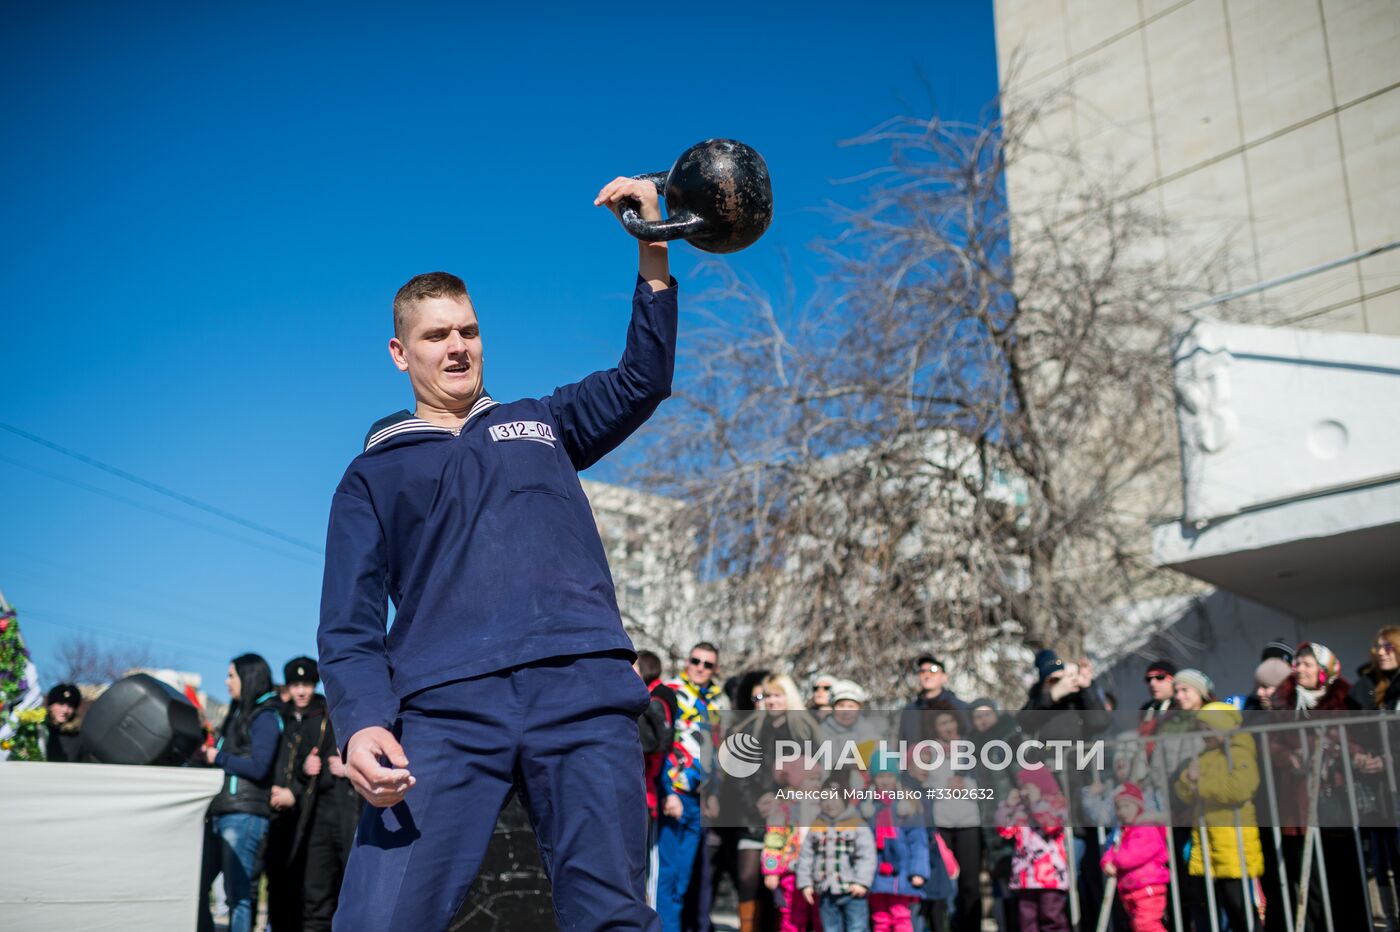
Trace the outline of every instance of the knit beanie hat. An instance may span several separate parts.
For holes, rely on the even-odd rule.
[[[1276,638],[1268,643],[1262,651],[1261,660],[1272,658],[1278,658],[1288,664],[1292,663],[1295,653],[1294,648],[1290,642],[1282,638]]]
[[[863,706],[868,700],[868,694],[861,686],[849,680],[842,679],[836,682],[832,688],[830,698],[833,705],[843,700],[855,701]]]
[[[1052,673],[1063,669],[1064,664],[1055,651],[1047,648],[1036,653],[1034,663],[1037,670],[1040,682],[1044,682]]]
[[[1193,688],[1201,695],[1203,699],[1207,699],[1214,694],[1214,685],[1212,680],[1200,670],[1193,668],[1187,668],[1177,672],[1175,676],[1175,683],[1179,686],[1183,685]]]
[[[1115,804],[1122,799],[1129,799],[1135,802],[1140,813],[1145,807],[1145,803],[1144,796],[1140,788],[1135,783],[1129,782],[1125,782],[1114,795]]]
[[[1061,790],[1057,779],[1048,768],[1043,765],[1032,767],[1024,768],[1019,771],[1017,777],[1019,784],[1034,786],[1040,790],[1042,797],[1047,797],[1059,794]]]
[[[1292,669],[1287,662],[1275,656],[1271,656],[1261,662],[1256,669],[1254,675],[1255,683],[1259,686],[1274,688],[1290,675]]]
[[[1150,662],[1145,671],[1145,674],[1149,675],[1155,672],[1167,674],[1169,676],[1175,676],[1178,671],[1177,665],[1170,660],[1166,659],[1160,659]]]
[[[900,755],[896,752],[888,749],[872,755],[869,765],[869,772],[872,776],[882,773],[900,773]]]

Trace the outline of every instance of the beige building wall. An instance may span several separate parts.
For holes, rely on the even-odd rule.
[[[1179,265],[1226,245],[1233,259],[1226,290],[1268,281],[1400,240],[1400,0],[995,0],[999,66],[1009,110],[1047,88],[1069,86],[1072,103],[1045,122],[1047,142],[1074,144],[1085,157],[1124,177],[1129,187],[1180,225],[1169,249]],[[1261,292],[1250,300],[1269,323],[1400,336],[1400,253],[1398,249]],[[1011,208],[1031,201],[1041,178],[1025,163],[1008,173]]]

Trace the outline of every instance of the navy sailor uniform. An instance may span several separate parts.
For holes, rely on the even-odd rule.
[[[602,542],[577,474],[627,439],[671,392],[677,324],[676,285],[656,293],[639,277],[624,352],[617,368],[596,372],[543,398],[499,404],[484,393],[456,433],[401,412],[376,424],[335,491],[329,524],[318,643],[321,675],[342,754],[351,735],[368,726],[384,726],[399,737],[417,782],[400,805],[365,809],[345,877],[334,929],[445,929],[469,890],[504,801],[517,789],[530,812],[552,885],[561,929],[652,929],[657,920],[643,900],[646,808],[637,720],[650,698],[630,666],[634,650],[622,626]],[[396,606],[392,626],[386,625],[388,599]]]

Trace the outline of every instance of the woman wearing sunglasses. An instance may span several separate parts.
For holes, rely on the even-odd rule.
[[[1385,626],[1377,632],[1370,649],[1370,660],[1358,670],[1359,676],[1353,696],[1365,707],[1394,712],[1400,710],[1400,680],[1396,677],[1400,669],[1400,626]]]

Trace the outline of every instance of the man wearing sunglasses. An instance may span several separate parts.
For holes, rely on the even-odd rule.
[[[931,655],[926,654],[918,657],[914,665],[919,689],[919,695],[905,707],[905,712],[927,712],[931,710],[951,709],[957,717],[961,734],[970,734],[971,728],[968,705],[951,689],[947,687],[948,673],[944,663]]]
[[[1171,661],[1166,659],[1158,659],[1149,664],[1145,672],[1144,681],[1150,696],[1149,700],[1140,707],[1141,717],[1144,723],[1152,723],[1174,707],[1175,676],[1178,670],[1177,666]]]
[[[813,678],[811,690],[811,698],[808,705],[810,710],[818,713],[818,718],[822,718],[832,709],[832,692],[837,680],[835,676],[825,673],[820,673]]]
[[[680,932],[682,909],[702,837],[700,793],[711,773],[718,741],[718,714],[723,704],[723,691],[715,681],[718,664],[718,649],[710,642],[699,642],[690,650],[685,668],[669,685],[675,694],[678,706],[675,743],[666,774],[671,789],[663,802],[658,834],[658,877],[655,908],[660,918],[663,932]]]

